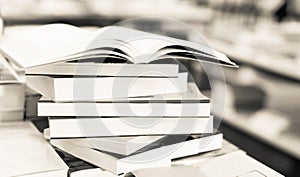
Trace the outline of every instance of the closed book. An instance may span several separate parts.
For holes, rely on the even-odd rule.
[[[33,75],[26,76],[26,82],[29,87],[38,92],[48,99],[58,102],[71,101],[93,101],[101,99],[144,96],[159,94],[177,93],[186,92],[187,88],[187,81],[188,73],[179,73],[178,77],[174,78],[155,78],[133,77],[60,77],[38,76],[31,76]]]
[[[145,148],[145,149],[135,154],[129,156],[125,156],[101,151],[89,148],[76,146],[68,144],[62,144],[58,142],[52,141],[51,142],[52,145],[78,158],[88,162],[103,169],[111,172],[117,174],[126,174],[127,172],[131,172],[138,169],[147,168],[161,167],[166,166],[171,166],[171,161],[178,158],[197,154],[214,150],[222,148],[222,143],[223,135],[220,133],[209,136],[194,138],[183,136],[184,140],[179,136],[167,138],[160,146],[156,146],[149,149]]]
[[[50,133],[50,138],[71,138],[94,137],[121,136],[151,135],[181,134],[192,134],[213,133],[213,116],[205,118],[200,118],[196,117],[194,118],[186,117],[174,118],[170,117],[166,118],[152,117],[129,117],[97,118],[82,118],[50,117],[49,121]]]
[[[48,65],[26,69],[26,75],[44,75],[57,76],[55,75],[62,76],[74,76],[72,75],[81,76],[107,76],[130,77],[178,77],[179,66],[174,62],[159,64],[140,64],[118,63],[107,63],[85,62],[66,62],[68,63],[63,63]]]
[[[96,117],[137,117],[143,117],[210,117],[210,99],[202,94],[201,93],[195,83],[189,83],[188,88],[186,93],[167,94],[150,96],[151,97],[138,97],[130,98],[112,99],[108,99],[100,100],[96,102],[55,102],[48,100],[44,98],[38,102],[38,115],[41,116],[64,117],[74,117],[78,116],[91,117],[91,116]]]
[[[51,139],[53,143],[54,142],[58,142],[61,144],[70,144],[75,146],[84,147],[101,150],[103,151],[110,152],[123,155],[129,155],[146,146],[153,143],[158,140],[162,138],[164,136],[127,136],[125,137],[105,137],[83,138],[78,138],[56,139]]]

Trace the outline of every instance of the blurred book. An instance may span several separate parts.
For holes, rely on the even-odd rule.
[[[136,177],[148,177],[152,176],[177,177],[187,175],[185,176],[200,177],[230,177],[234,176],[239,177],[264,177],[268,176],[277,177],[282,177],[284,176],[261,163],[246,155],[246,153],[240,150],[226,154],[213,158],[204,160],[204,161],[187,166],[175,165],[177,166],[155,168],[141,169],[131,172]]]
[[[12,72],[15,72],[13,73],[19,76],[23,73],[13,70],[13,68],[9,66],[8,67],[9,63],[1,56],[0,57],[0,122],[11,121],[23,120],[24,116],[24,112],[25,92],[25,84],[15,78]],[[4,63],[5,61],[5,65],[1,65]]]
[[[38,101],[40,100],[41,96],[39,93],[27,87],[25,89],[25,119],[27,120],[31,120],[36,119],[38,118],[37,107]]]
[[[65,164],[56,153],[49,144],[38,131],[31,122],[6,122],[0,124],[0,137],[1,149],[0,154],[1,158],[0,165],[0,176],[14,176],[37,177],[44,177],[49,176],[62,177],[66,177],[68,172],[68,168]]]
[[[282,175],[270,168],[263,164],[248,156],[247,156],[245,152],[239,150],[239,151],[234,152],[230,153],[217,157],[201,162],[194,164],[194,165],[197,169],[208,177],[214,177],[233,176],[237,176],[246,177],[250,176],[261,177],[269,176],[276,177],[283,177],[283,175]],[[223,165],[226,164],[228,165]]]

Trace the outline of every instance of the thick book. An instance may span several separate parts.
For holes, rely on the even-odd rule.
[[[34,76],[32,75],[26,76],[26,82],[29,87],[43,95],[45,97],[53,101],[59,102],[78,101],[92,101],[109,98],[114,98],[146,96],[158,94],[177,93],[186,92],[187,86],[188,73],[179,73],[177,78],[162,78],[128,77],[76,77]]]
[[[31,68],[30,68],[25,71],[26,75],[34,75],[65,76],[95,76],[93,77],[100,76],[107,76],[130,77],[178,77],[179,68],[178,64],[135,64],[113,63],[106,63],[84,62],[69,62],[65,63],[62,63]]]
[[[118,26],[110,26],[101,28],[95,31],[89,31],[81,29],[77,27],[65,24],[51,24],[41,26],[36,28],[9,35],[4,36],[0,45],[0,49],[3,55],[18,66],[26,69],[39,66],[53,64],[58,62],[62,62],[95,58],[104,59],[111,59],[109,58],[124,60],[133,63],[148,63],[155,60],[174,58],[195,60],[230,66],[236,66],[236,64],[229,60],[225,55],[210,48],[202,44],[184,40],[169,37],[127,28]]]
[[[103,137],[97,138],[99,137],[89,138],[81,138],[59,139],[52,139],[51,138],[52,142],[57,142],[61,144],[70,144],[76,146],[89,148],[96,149],[108,152],[110,152],[123,155],[129,155],[146,146],[153,143],[158,140],[162,138],[164,136],[127,136],[125,137]]]
[[[153,147],[147,148],[143,148],[141,151],[129,156],[125,156],[117,154],[110,153],[89,148],[76,146],[68,144],[63,144],[54,141],[50,141],[52,145],[74,156],[90,163],[103,169],[111,172],[117,174],[125,174],[132,171],[144,168],[150,168],[167,166],[171,166],[171,161],[174,159],[193,155],[218,149],[222,148],[222,143],[223,135],[220,133],[202,137],[187,137],[183,135],[181,136],[175,135],[177,136],[166,137],[165,141],[161,141],[162,144]]]
[[[195,83],[189,83],[186,93],[167,94],[161,95],[155,95],[151,97],[140,97],[132,98],[114,99],[110,99],[100,100],[96,102],[54,102],[50,100],[45,99],[41,99],[38,103],[38,116],[67,117],[75,117],[79,116],[90,117],[137,117],[185,117],[210,117],[210,99],[202,94],[199,90]]]
[[[192,134],[213,133],[213,116],[205,118],[203,117],[200,118],[198,117],[193,118],[189,117],[180,117],[174,118],[170,117],[166,118],[152,117],[132,117],[94,118],[87,117],[83,118],[82,117],[78,118],[56,117],[50,117],[49,121],[50,133],[50,138],[72,138],[95,137],[125,136],[148,135],[156,135],[179,134]]]

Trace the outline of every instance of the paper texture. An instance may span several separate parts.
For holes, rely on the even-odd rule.
[[[193,166],[198,168],[200,171],[206,175],[206,177],[239,177],[244,175],[248,177],[250,175],[255,174],[259,174],[264,176],[277,177],[282,177],[282,175],[252,158],[246,155],[245,152],[241,151],[237,151],[232,153],[231,153],[218,157],[212,158],[212,159],[195,164]]]
[[[103,171],[99,168],[94,168],[96,169],[92,169],[82,170],[71,173],[70,177],[117,177],[119,176],[107,171]]]
[[[70,60],[83,59],[93,55],[98,55],[105,58],[112,53],[119,58],[129,60],[135,63],[147,63],[154,60],[166,58],[170,58],[168,55],[176,52],[181,53],[183,49],[179,49],[175,46],[179,45],[185,47],[191,48],[194,50],[184,50],[184,52],[189,54],[193,53],[197,58],[179,56],[175,55],[175,57],[193,60],[198,60],[199,56],[204,57],[206,61],[217,64],[222,64],[230,66],[237,66],[233,62],[228,59],[225,55],[201,44],[169,37],[121,27],[113,26],[102,28],[94,32],[87,31],[74,26],[63,24],[51,24],[18,33],[14,35],[8,35],[4,36],[3,41],[0,47],[5,56],[20,66],[24,68],[34,67],[47,64],[51,64],[59,62],[64,62]],[[149,53],[152,54],[154,53],[158,55],[154,57],[138,57]],[[111,50],[107,51],[110,48],[118,48],[123,52],[116,52]],[[172,49],[171,51],[167,49]]]
[[[57,177],[66,177],[68,168],[65,164],[56,153],[49,144],[37,130],[30,122],[15,122],[11,123],[0,123],[0,158],[0,176],[3,177],[16,176],[29,175],[33,175],[37,173],[48,172]],[[38,174],[39,177],[43,176],[42,174]]]
[[[137,177],[156,177],[160,176],[165,177],[185,177],[183,176],[190,177],[206,177],[203,173],[196,168],[192,166],[173,166],[169,167],[153,168],[152,168],[137,170],[133,172],[132,173]]]

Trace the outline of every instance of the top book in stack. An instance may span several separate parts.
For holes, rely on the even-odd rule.
[[[13,35],[5,36],[0,46],[1,52],[15,65],[24,69],[27,75],[27,82],[28,86],[37,91],[50,100],[57,102],[88,101],[100,100],[104,99],[148,96],[160,94],[182,93],[187,91],[187,84],[188,76],[187,72],[179,72],[178,63],[158,62],[159,61],[170,61],[170,59],[183,59],[198,60],[223,65],[236,67],[235,63],[231,62],[225,55],[201,44],[174,38],[163,36],[127,28],[115,26],[104,27],[96,31],[87,31],[74,26],[63,24],[51,24],[24,31]],[[106,63],[104,62],[117,61],[117,63]],[[121,61],[127,63],[119,63]]]
[[[115,58],[128,61],[134,63],[148,63],[155,60],[170,58],[177,59],[191,59],[198,60],[235,67],[237,65],[229,60],[225,55],[206,46],[201,44],[179,39],[154,34],[127,28],[115,26],[110,26],[101,28],[95,31],[87,31],[74,26],[63,24],[52,24],[34,28],[36,29],[27,30],[11,35],[4,36],[1,43],[0,48],[5,57],[18,66],[25,69],[62,62],[85,59],[98,58]]]

